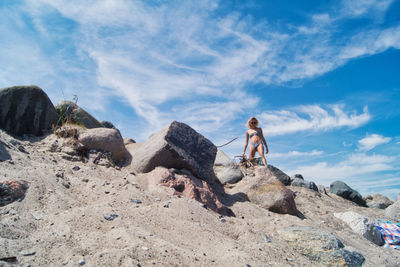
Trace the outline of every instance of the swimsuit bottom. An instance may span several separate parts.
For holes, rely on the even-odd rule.
[[[257,142],[255,143],[251,143],[251,144],[255,149],[259,148],[257,147],[263,143],[261,142]]]

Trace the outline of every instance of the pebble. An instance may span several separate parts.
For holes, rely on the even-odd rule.
[[[163,206],[165,208],[169,208],[169,206],[170,202],[166,202]]]
[[[144,246],[143,245],[142,250],[146,251],[150,249],[149,248]]]
[[[80,264],[81,266],[86,264],[85,260],[83,259],[82,259],[78,262],[79,266]]]
[[[81,182],[85,182],[85,183],[89,182],[89,179],[85,178],[81,180],[83,181]]]
[[[226,220],[223,216],[222,218],[220,218],[221,223],[222,222],[226,222]]]
[[[69,182],[63,182],[62,184],[65,188],[69,189],[71,185]]]
[[[141,200],[133,198],[131,198],[131,202],[138,204],[141,204],[143,202]]]
[[[75,166],[72,168],[75,172],[76,171],[80,170],[80,167],[79,166]]]
[[[103,215],[103,216],[106,220],[111,221],[118,217],[120,215],[116,214],[112,214],[108,215]]]
[[[36,254],[36,251],[30,250],[24,250],[26,251],[21,251],[20,254],[24,256],[31,256]]]
[[[156,198],[155,201],[160,202],[162,200],[160,198]]]

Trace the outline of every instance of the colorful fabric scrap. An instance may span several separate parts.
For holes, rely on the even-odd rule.
[[[392,222],[387,221],[379,220],[379,222],[374,224],[375,225],[379,231],[380,231],[385,242],[385,247],[390,247],[396,249],[400,249],[400,224],[390,223]]]

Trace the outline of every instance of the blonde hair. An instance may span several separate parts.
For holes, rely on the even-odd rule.
[[[258,120],[254,117],[250,117],[250,118],[247,122],[247,126],[248,128],[252,128],[250,124],[251,121],[255,121],[256,123],[255,122],[255,127],[258,127]]]

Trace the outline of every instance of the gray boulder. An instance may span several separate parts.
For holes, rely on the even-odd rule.
[[[210,183],[215,182],[215,175],[213,170],[213,166],[217,151],[217,147],[213,143],[184,123],[174,121],[163,129],[152,135],[144,144],[139,147],[133,157],[131,166],[139,172],[149,172],[159,165],[167,168],[186,169],[190,171],[196,176]]]
[[[279,169],[275,167],[272,165],[268,165],[267,168],[263,167],[259,168],[256,169],[255,174],[255,175],[260,177],[260,178],[264,177],[268,178],[271,177],[275,177],[285,185],[290,185],[290,177]]]
[[[291,183],[291,186],[294,186],[307,188],[318,192],[319,191],[317,186],[314,182],[305,180],[299,178],[295,178]]]
[[[341,181],[334,181],[330,186],[330,192],[340,196],[357,204],[361,206],[367,207],[366,202],[358,192],[350,187],[345,183]]]
[[[296,174],[290,177],[290,182],[291,182],[295,179],[297,178],[300,179],[304,180],[303,176],[300,174]]]
[[[385,216],[389,217],[389,218],[398,222],[400,222],[400,200],[396,201],[396,202],[385,209]]]
[[[356,233],[364,237],[373,243],[379,246],[385,245],[380,232],[376,227],[372,221],[366,217],[359,214],[355,212],[349,211],[350,212],[338,213],[334,213],[335,217],[343,221]]]
[[[365,199],[367,203],[368,207],[372,208],[385,209],[394,203],[392,200],[387,197],[380,194],[375,194],[371,196],[367,196]]]
[[[66,100],[59,103],[56,107],[57,113],[58,113],[60,117],[60,121],[59,123],[61,124],[68,121],[69,119],[72,123],[76,124],[81,125],[89,129],[94,128],[100,128],[105,126],[101,124],[101,123],[92,116],[86,111],[78,106],[78,105],[71,101]]]
[[[341,241],[337,237],[330,233],[323,230],[305,226],[298,226],[296,227],[292,227],[279,231],[280,236],[296,251],[322,266],[351,266],[356,267],[360,266],[364,263],[365,259],[358,251],[351,247],[345,247]]]
[[[0,89],[0,128],[13,135],[20,136],[27,134],[31,134],[37,136],[43,135],[46,131],[51,129],[57,122],[58,118],[55,108],[46,94],[41,88],[32,85],[30,86],[18,86]]]
[[[116,128],[111,122],[107,121],[102,121],[100,122],[103,126],[103,127],[112,129],[112,128],[116,129]]]
[[[222,150],[218,149],[217,152],[214,164],[214,170],[216,177],[221,184],[234,183],[238,181],[243,178],[243,174],[239,167],[230,157],[225,154]]]
[[[122,137],[116,129],[100,128],[95,128],[93,129],[88,129],[80,132],[78,140],[83,146],[89,150],[103,150],[111,152],[112,155],[115,160],[121,161],[127,158],[128,152],[125,147]]]

